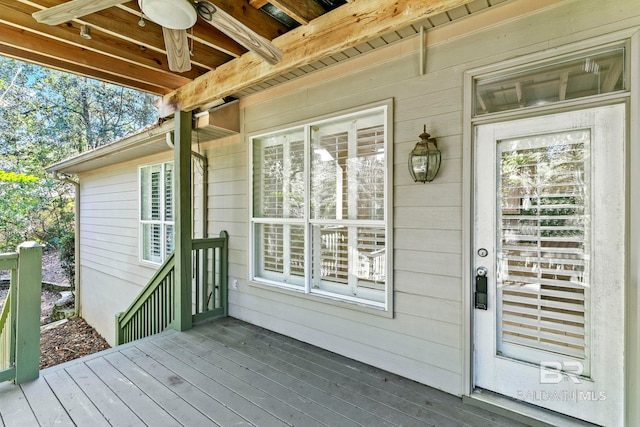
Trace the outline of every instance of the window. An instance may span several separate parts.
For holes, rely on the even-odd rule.
[[[252,138],[253,174],[252,245],[252,280],[313,294],[347,300],[383,308],[387,307],[390,269],[388,212],[390,163],[387,120],[389,105],[311,123],[290,129]]]
[[[173,162],[140,167],[140,232],[141,260],[157,264],[161,264],[174,249],[174,234],[173,173]]]
[[[625,47],[618,46],[587,52],[582,52],[569,58],[551,60],[533,67],[527,65],[510,71],[475,79],[474,115],[478,116],[486,114],[555,103],[618,91],[625,89]]]

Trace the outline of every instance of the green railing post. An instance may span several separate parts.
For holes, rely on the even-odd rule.
[[[220,231],[220,237],[224,238],[224,242],[220,252],[221,252],[220,267],[220,304],[223,309],[223,316],[228,316],[228,246],[229,242],[228,235],[227,231]]]
[[[20,384],[35,379],[39,376],[40,342],[40,318],[42,271],[42,247],[34,242],[25,242],[18,247],[19,254],[16,293],[16,326],[15,359],[16,366],[15,383]]]
[[[192,208],[191,185],[191,144],[192,116],[190,112],[178,111],[175,114],[174,165],[174,205],[175,213],[174,230],[175,276],[176,284],[175,299],[174,303],[176,311],[172,328],[182,331],[192,328],[192,299],[191,295],[192,287],[191,275],[192,271]]]

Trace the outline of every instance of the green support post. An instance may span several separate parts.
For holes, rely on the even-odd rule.
[[[226,317],[228,316],[228,255],[229,251],[228,247],[229,241],[229,237],[227,231],[221,231],[219,236],[225,239],[221,251],[220,274],[221,281],[220,286],[220,303],[223,310],[223,316]]]
[[[36,379],[39,375],[40,343],[40,327],[42,272],[42,247],[34,242],[25,242],[18,247],[19,258],[18,262],[16,306],[16,329],[15,358],[16,364],[15,383],[19,384]]]
[[[174,302],[176,310],[175,320],[171,327],[180,331],[189,330],[192,326],[192,284],[191,280],[192,264],[192,205],[191,182],[191,144],[192,116],[190,112],[178,111],[175,115],[174,162],[175,213],[174,226],[175,231],[174,240],[176,291],[175,292],[176,298]]]

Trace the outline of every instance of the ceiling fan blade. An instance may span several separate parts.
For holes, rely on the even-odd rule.
[[[96,12],[100,11],[119,4],[123,3],[128,0],[72,0],[53,7],[49,8],[33,13],[32,16],[40,23],[51,25],[56,25]]]
[[[211,3],[207,1],[200,1],[195,6],[199,16],[207,22],[249,50],[252,51],[266,61],[273,65],[280,61],[283,55],[281,51],[269,41],[256,33],[251,29],[233,17]]]
[[[185,72],[191,70],[189,45],[186,30],[175,30],[162,27],[169,68],[171,71],[178,72]]]

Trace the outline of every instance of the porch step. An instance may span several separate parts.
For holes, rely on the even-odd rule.
[[[478,407],[505,417],[533,427],[553,427],[557,426],[570,427],[592,427],[596,425],[578,419],[522,402],[482,389],[476,389],[471,396],[463,396],[463,402],[472,406]]]

